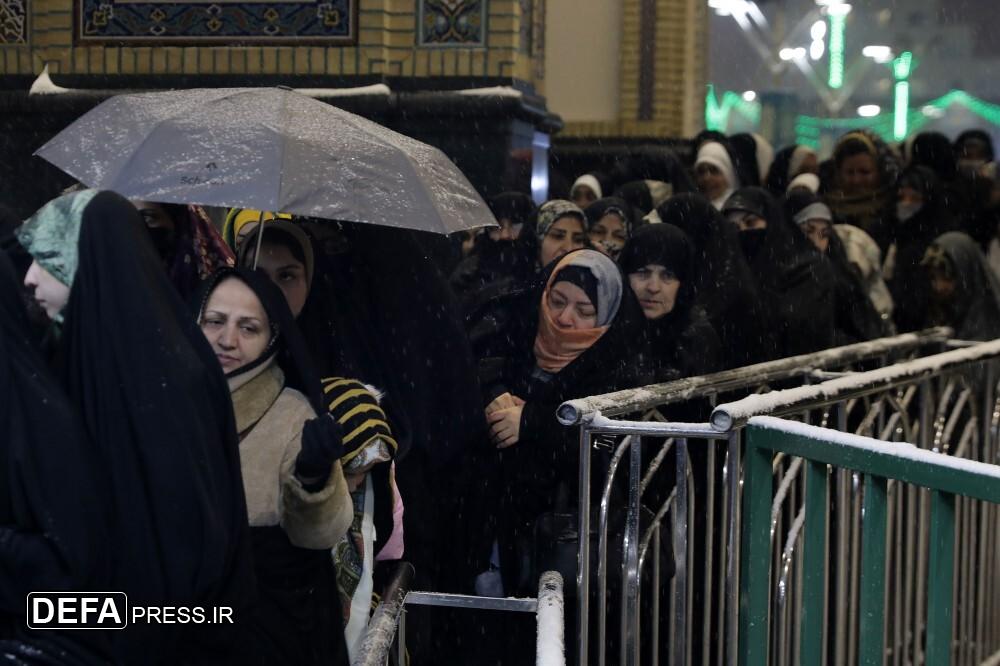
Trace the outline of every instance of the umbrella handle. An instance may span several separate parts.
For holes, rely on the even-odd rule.
[[[259,260],[263,234],[264,230],[264,221],[265,211],[261,209],[258,224],[258,233],[252,269],[257,270]]]

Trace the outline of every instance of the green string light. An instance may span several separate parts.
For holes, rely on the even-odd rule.
[[[897,141],[902,141],[907,135],[907,116],[909,105],[909,83],[906,81],[898,81],[895,85],[895,98],[894,111],[893,138]]]
[[[743,99],[742,95],[732,91],[725,91],[721,103],[717,101],[713,84],[708,84],[705,106],[705,123],[707,129],[725,132],[727,128],[730,115],[732,111],[738,112],[755,126],[760,122],[761,107],[759,102],[749,102]]]
[[[842,87],[844,80],[844,42],[846,19],[845,15],[838,13],[829,15],[829,30],[830,34],[829,43],[829,69],[828,84],[831,89],[838,89]]]
[[[908,99],[909,95],[908,82],[900,81],[906,88],[905,93],[907,110],[900,115],[898,107],[893,112],[867,118],[820,118],[801,115],[796,118],[796,142],[818,148],[820,135],[824,131],[838,131],[842,133],[859,129],[869,129],[887,141],[899,141],[922,130],[931,119],[920,110],[909,109]],[[944,110],[953,104],[958,104],[993,125],[1000,126],[1000,105],[989,103],[960,90],[952,90],[946,94],[927,103],[928,107]],[[900,104],[900,91],[897,90],[896,105]]]

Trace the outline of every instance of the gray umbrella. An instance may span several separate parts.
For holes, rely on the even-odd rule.
[[[121,95],[110,98],[74,122],[35,153],[90,187],[111,190],[133,200],[247,208],[445,233],[497,224],[493,215],[462,173],[440,150],[315,99],[281,88],[249,88],[245,89],[201,89]]]

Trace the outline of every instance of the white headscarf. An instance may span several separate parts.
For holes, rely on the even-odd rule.
[[[817,175],[810,173],[802,173],[792,179],[785,192],[790,192],[794,189],[800,187],[805,188],[814,193],[818,193],[820,185],[820,180]]]
[[[570,198],[576,197],[575,196],[576,191],[579,186],[585,186],[591,189],[595,195],[597,200],[603,198],[603,192],[600,183],[596,177],[591,174],[584,174],[577,178],[572,187],[570,193]]]
[[[725,202],[734,191],[739,188],[740,184],[728,152],[722,144],[714,141],[709,141],[702,144],[698,151],[695,163],[695,170],[701,164],[705,163],[717,167],[729,185],[724,193],[710,202],[717,210],[721,210]]]
[[[815,151],[811,148],[801,144],[797,144],[789,160],[788,171],[788,178],[792,179],[798,176],[803,163],[807,157],[811,155],[816,156]]]

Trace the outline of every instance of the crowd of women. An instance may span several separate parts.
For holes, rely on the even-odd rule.
[[[80,189],[58,196],[27,220],[4,224],[0,262],[0,426],[8,435],[0,464],[0,652],[24,663],[165,663],[342,664],[358,651],[371,606],[396,560],[416,565],[416,588],[492,596],[533,594],[540,570],[575,567],[576,434],[555,421],[556,408],[564,400],[703,374],[944,323],[968,340],[1000,338],[1000,193],[989,135],[971,130],[954,141],[930,132],[897,149],[865,131],[846,134],[826,162],[805,145],[774,151],[761,137],[704,132],[694,140],[693,162],[686,167],[665,151],[654,159],[627,158],[611,172],[580,175],[565,196],[537,206],[526,193],[506,192],[488,201],[500,226],[466,237],[452,257],[428,236],[396,230],[233,208],[219,231],[200,207],[126,200],[114,193]],[[119,633],[28,630],[24,595],[35,590],[119,590],[138,606],[233,607],[233,625],[136,625]],[[410,622],[412,663],[465,663],[469,643],[483,640],[475,619],[427,615]],[[513,632],[489,651],[488,663],[519,663],[526,645]],[[679,407],[679,420],[704,419],[699,405]]]

